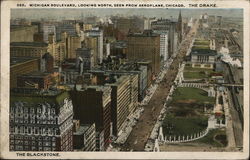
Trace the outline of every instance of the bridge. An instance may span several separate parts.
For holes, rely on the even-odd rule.
[[[189,83],[185,82],[183,83],[184,85],[187,84],[189,85],[185,85],[190,87],[195,86],[209,87],[212,86],[210,87],[214,86],[218,87],[218,86],[233,87],[243,87],[243,84],[237,83],[208,83],[210,84],[204,83],[199,83],[191,82],[193,83],[187,82]]]
[[[228,87],[243,87],[244,85],[243,84],[235,83],[220,83],[222,84],[218,84],[216,85],[220,85]]]

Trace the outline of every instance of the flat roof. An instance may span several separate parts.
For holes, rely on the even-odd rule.
[[[11,103],[20,102],[24,102],[29,103],[26,105],[34,106],[38,106],[35,104],[44,103],[50,103],[55,104],[59,106],[62,106],[60,105],[64,100],[65,98],[69,98],[69,96],[68,92],[59,89],[47,90],[43,90],[31,88],[13,88],[11,91],[10,101]]]
[[[38,78],[47,76],[51,74],[51,73],[36,71],[30,73],[19,75],[22,77]]]
[[[34,60],[40,59],[36,57],[10,57],[10,65],[11,67],[15,65],[20,64]]]
[[[43,42],[12,42],[11,41],[10,46],[17,46],[32,47],[46,47],[49,45],[47,43]]]
[[[33,25],[10,25],[10,31],[13,32],[11,31],[16,31],[27,28],[36,27]]]
[[[217,55],[217,52],[215,50],[207,49],[195,49],[197,50],[192,50],[191,55],[202,55],[213,56]]]
[[[82,135],[94,124],[81,124],[79,128],[76,132],[72,133],[75,135]]]
[[[116,82],[112,83],[111,83],[108,85],[115,86],[122,84],[122,83],[124,80],[128,80],[129,78],[129,77],[125,75],[122,75],[116,78]]]

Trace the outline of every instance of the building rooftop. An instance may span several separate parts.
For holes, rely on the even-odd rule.
[[[40,58],[30,57],[11,57],[10,60],[10,65],[12,68],[15,64],[16,65],[24,63],[35,60],[36,60]]]
[[[77,48],[76,51],[91,51],[91,49],[89,48]]]
[[[51,73],[42,72],[38,71],[34,71],[36,72],[33,72],[25,74],[19,75],[22,77],[38,78],[40,78],[50,75]]]
[[[14,88],[12,89],[11,90],[11,95],[10,99],[11,103],[20,102],[26,102],[35,106],[39,103],[45,103],[43,102],[55,104],[58,106],[61,106],[65,98],[69,98],[69,95],[67,91],[56,89],[50,89],[44,90],[33,88]]]
[[[208,45],[193,45],[192,50],[203,49],[210,49],[210,46]]]
[[[195,49],[197,50],[192,50],[191,55],[204,55],[205,57],[205,55],[209,56],[213,56],[217,55],[217,52],[215,50],[205,49]]]
[[[83,85],[76,85],[76,89],[79,91],[85,91],[83,90],[93,89],[97,91],[103,91],[104,92],[110,89],[110,87],[105,85],[89,85],[84,88],[84,87],[81,86]]]
[[[108,84],[112,86],[117,86],[121,85],[124,81],[125,80],[129,80],[129,76],[124,75],[118,76],[120,75],[115,75],[114,78],[116,81],[113,83]]]
[[[151,30],[145,30],[141,33],[130,33],[129,32],[128,37],[159,37],[160,35],[155,33]]]
[[[81,124],[77,131],[72,134],[76,135],[82,135],[93,125],[89,124]]]
[[[14,42],[10,43],[10,46],[17,46],[20,47],[18,46],[23,47],[21,46],[26,47],[48,47],[48,44],[44,42]]]
[[[179,21],[176,19],[171,18],[173,19],[158,19],[157,21],[153,21],[152,24],[155,25],[153,24],[157,24],[160,25],[158,24],[165,25],[172,23],[176,23]]]
[[[10,31],[13,32],[11,31],[16,31],[27,28],[33,27],[35,26],[29,25],[10,25]]]
[[[110,44],[115,48],[127,48],[127,42],[125,41],[117,41]]]

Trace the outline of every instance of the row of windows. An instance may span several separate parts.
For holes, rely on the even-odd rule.
[[[10,151],[55,151],[56,149],[56,147],[43,147],[29,146],[15,145],[10,145]]]
[[[11,133],[24,134],[37,134],[52,135],[59,135],[60,133],[58,129],[56,128],[51,128],[37,127],[17,126],[12,126],[10,127],[10,131]]]
[[[15,121],[12,117],[10,120],[11,123],[15,123],[13,122],[20,124],[20,123],[31,124],[57,124],[57,120],[37,120],[33,119],[29,120],[24,120],[19,118],[17,119],[16,117]]]
[[[14,103],[16,104],[14,105],[18,107],[10,107],[10,112],[13,113],[33,113],[37,112],[38,113],[42,113],[42,108],[40,107],[35,107],[37,108],[31,107],[22,107],[26,104],[20,103]],[[55,114],[55,108],[46,108],[46,112],[48,113],[49,112],[53,114]]]
[[[36,141],[22,140],[10,140],[10,144],[12,145],[16,144],[17,145],[25,145],[40,146],[56,146],[56,142],[46,141],[41,142],[43,141]]]
[[[29,136],[15,135],[11,134],[10,137],[11,140],[15,140],[13,139],[20,140],[32,140],[47,141],[56,141],[56,137],[46,136]]]

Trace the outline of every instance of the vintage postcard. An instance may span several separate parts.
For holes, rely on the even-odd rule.
[[[1,1],[1,79],[0,83],[1,99],[0,159],[7,159],[248,159],[249,155],[249,31],[250,2],[245,0],[235,1],[224,0],[218,1],[209,0],[205,1],[137,0],[133,1],[125,0],[102,1],[96,0],[74,1],[37,1],[19,0],[19,1]]]

